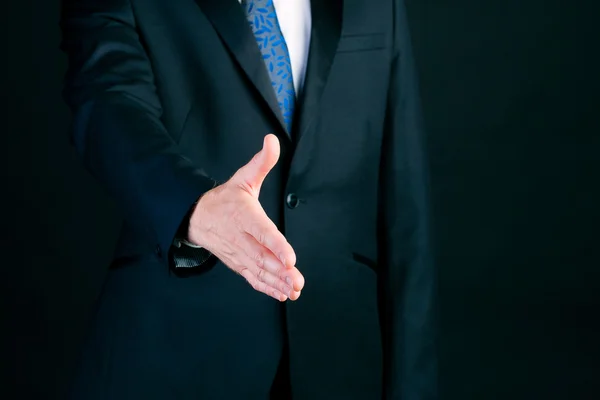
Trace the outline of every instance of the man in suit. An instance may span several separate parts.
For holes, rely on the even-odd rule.
[[[88,170],[106,187],[123,211],[125,222],[99,302],[73,390],[75,399],[374,399],[436,399],[436,355],[434,339],[434,275],[428,229],[427,176],[423,154],[417,84],[404,5],[402,0],[286,0],[65,0],[62,17],[63,43],[69,62],[64,95],[74,114],[72,139]]]

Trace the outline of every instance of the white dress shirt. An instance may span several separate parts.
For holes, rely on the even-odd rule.
[[[298,97],[304,85],[311,33],[312,24],[311,13],[310,0],[275,0],[273,1],[281,31],[286,42],[290,57],[295,91]],[[239,0],[240,4],[243,0]]]

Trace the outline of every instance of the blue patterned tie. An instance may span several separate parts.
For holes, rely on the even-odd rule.
[[[273,2],[272,0],[248,0],[243,2],[246,15],[256,39],[268,71],[288,132],[291,132],[295,103],[296,99],[295,95],[291,63],[288,48],[280,28]]]

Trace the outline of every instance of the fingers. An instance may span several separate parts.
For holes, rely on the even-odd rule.
[[[265,282],[261,281],[249,268],[244,268],[240,273],[247,281],[251,285],[253,289],[257,291],[265,294],[277,300],[282,302],[287,300],[289,298],[285,294],[269,285]]]
[[[262,246],[267,248],[271,253],[276,256],[285,268],[293,268],[296,263],[296,255],[292,247],[282,233],[278,229],[276,225],[271,221],[262,208],[257,207],[256,213],[252,213],[253,218],[244,221],[240,221],[240,229],[245,233],[252,237]]]
[[[261,281],[285,294],[289,297],[293,297],[292,292],[299,291],[304,287],[304,278],[300,272],[296,267],[287,268],[270,250],[262,245],[251,235],[244,233],[235,245],[244,253],[248,263],[251,263],[250,269],[257,277]],[[255,272],[254,267],[259,269]]]
[[[287,275],[291,277],[292,282],[291,286],[293,290],[293,291],[298,292],[298,298],[300,294],[299,292],[304,288],[305,280],[303,276],[299,270],[295,267],[291,267],[286,271]],[[293,297],[292,295],[291,298],[292,300],[296,300]]]
[[[280,301],[286,301],[288,298],[293,301],[297,300],[301,294],[301,290],[295,290],[278,276],[266,270],[250,263],[248,267],[242,267],[240,273],[254,289],[270,296]],[[304,279],[300,273],[296,270],[301,279],[303,287]]]
[[[285,280],[286,277],[284,264],[266,247],[260,243],[251,235],[247,232],[243,231],[237,244],[245,254],[249,258],[260,268],[263,268]]]
[[[300,291],[294,291],[293,293],[292,291],[292,295],[289,298],[290,300],[295,301],[300,297],[301,293]]]
[[[255,154],[251,161],[238,170],[232,179],[239,185],[257,197],[259,193],[262,184],[267,175],[276,164],[280,155],[280,145],[276,135],[270,134],[265,136],[263,143],[263,147],[260,152]]]

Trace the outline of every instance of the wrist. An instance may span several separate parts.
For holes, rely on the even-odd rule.
[[[202,227],[210,226],[209,220],[210,215],[207,209],[213,201],[209,201],[226,186],[222,184],[221,185],[215,184],[214,188],[202,194],[194,204],[190,208],[187,220],[187,228],[185,234],[185,239],[189,242],[196,246],[207,248],[208,243],[205,239],[205,229]]]
[[[201,211],[203,209],[201,203],[201,199],[205,196],[203,195],[193,204],[188,215],[187,221],[188,221],[186,228],[185,235],[185,241],[193,245],[193,246],[204,247],[205,244],[202,235],[201,231],[202,221],[205,221],[205,217]]]

